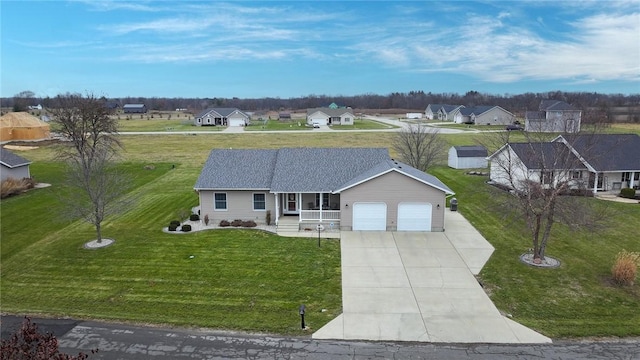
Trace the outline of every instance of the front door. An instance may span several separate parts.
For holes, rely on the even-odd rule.
[[[299,214],[298,207],[298,194],[296,193],[287,193],[283,195],[285,195],[284,208],[284,214]]]

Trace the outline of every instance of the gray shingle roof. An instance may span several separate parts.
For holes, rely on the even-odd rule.
[[[196,118],[201,118],[205,116],[210,113],[215,113],[221,116],[222,117],[227,117],[232,113],[235,111],[238,111],[244,114],[244,113],[237,108],[208,108],[196,116]]]
[[[392,170],[398,171],[441,189],[446,192],[453,193],[449,188],[433,176],[401,163],[392,161],[389,156],[387,149],[381,148],[283,148],[281,149],[216,149],[212,150],[194,187],[197,190],[248,190],[267,189],[273,192],[333,192]]]
[[[510,143],[509,145],[528,169],[533,170],[539,170],[543,169],[554,170],[587,169],[582,163],[570,150],[567,146],[559,142],[534,142],[532,143]]]
[[[245,189],[260,189],[264,190],[270,188],[278,150],[252,149],[213,149],[210,154],[194,187],[196,189],[216,189],[220,190]]]
[[[346,108],[334,108],[323,107],[319,108],[315,108],[307,109],[307,115],[310,115],[318,111],[322,112],[329,116],[330,117],[339,117],[344,114],[347,113],[353,115],[352,109]]]
[[[0,163],[10,168],[14,168],[27,165],[32,162],[4,148],[0,148]]]
[[[479,157],[486,158],[488,154],[488,150],[483,146],[477,145],[472,146],[453,146],[459,158],[466,157],[464,158],[471,157]]]
[[[342,184],[374,166],[382,161],[389,159],[388,150],[381,148],[282,148],[279,152],[271,188],[272,192],[330,192],[335,190]]]
[[[573,147],[596,171],[636,171],[640,170],[640,136],[633,134],[593,134],[587,135],[563,136],[569,145]]]
[[[542,100],[539,109],[541,111],[555,111],[572,110],[576,110],[573,106],[563,101],[553,100]]]
[[[125,104],[123,107],[123,109],[138,108],[142,108],[146,106],[143,104]]]

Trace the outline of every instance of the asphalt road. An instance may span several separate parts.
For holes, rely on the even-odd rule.
[[[480,359],[485,360],[520,359],[640,359],[640,342],[636,339],[613,341],[593,341],[571,342],[557,341],[553,344],[537,345],[459,344],[446,344],[313,340],[307,335],[299,337],[287,337],[204,330],[148,327],[75,320],[33,319],[42,332],[51,332],[58,338],[61,351],[74,355],[81,351],[89,354],[92,349],[99,349],[98,353],[89,355],[89,359],[153,359],[162,360],[186,358],[195,359],[441,359]],[[1,335],[4,340],[19,326],[23,318],[14,316],[1,316]]]

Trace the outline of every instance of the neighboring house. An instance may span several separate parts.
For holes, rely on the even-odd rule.
[[[506,144],[488,158],[490,162],[490,181],[503,186],[519,188],[525,181],[533,181],[545,184],[552,184],[562,181],[567,181],[570,188],[588,189],[594,193],[605,191],[617,192],[622,188],[632,187],[637,189],[640,185],[640,136],[633,134],[598,134],[594,135],[562,135],[549,142],[531,143],[512,143]]]
[[[466,107],[462,105],[443,105],[439,110],[437,115],[437,119],[444,121],[452,121],[460,124],[462,118],[460,113],[460,109]]]
[[[147,109],[145,105],[143,104],[125,104],[122,108],[124,113],[146,113]]]
[[[488,153],[487,149],[483,146],[475,145],[473,146],[454,146],[449,149],[448,156],[448,166],[455,169],[463,169],[486,168],[488,163],[487,159]]]
[[[28,106],[28,109],[31,110],[42,110],[43,108],[41,104],[37,104],[39,105],[32,106]]]
[[[315,123],[322,125],[353,125],[355,117],[351,108],[338,108],[324,107],[322,108],[313,108],[307,110],[307,124],[311,125]]]
[[[576,109],[571,105],[565,102],[556,100],[542,100],[538,111],[527,111],[525,114],[525,131],[532,132],[548,132],[571,133],[579,133],[581,125],[581,111]]]
[[[425,111],[425,117],[428,119],[433,120],[435,119],[443,121],[453,121],[458,122],[454,116],[454,113],[460,108],[464,108],[464,105],[433,104],[429,104]]]
[[[314,228],[318,223],[346,230],[443,231],[446,196],[454,194],[449,188],[433,176],[390,158],[387,150],[382,148],[283,148],[279,149],[216,149],[212,150],[194,187],[198,191],[201,217],[207,216],[211,222],[218,223],[222,220],[243,219],[264,223],[268,210],[277,225],[282,216],[297,217],[300,228]]]
[[[280,121],[290,121],[292,120],[291,113],[289,112],[279,112],[278,116]]]
[[[210,108],[198,114],[194,119],[195,126],[245,126],[249,124],[250,120],[250,116],[246,113],[236,108]]]
[[[423,118],[423,114],[421,113],[406,113],[406,118],[409,119],[421,119]]]
[[[588,170],[588,188],[594,192],[599,191],[618,191],[622,188],[640,188],[640,136],[635,134],[592,134],[590,135],[561,135],[554,139],[555,142],[561,142],[570,148],[581,160]]]
[[[515,116],[513,114],[499,106],[476,106],[472,107],[463,107],[456,109],[452,115],[454,123],[464,123],[480,125],[506,125],[513,124],[515,120]]]
[[[31,161],[21,157],[4,148],[0,148],[1,181],[4,181],[8,178],[20,179],[27,178],[31,178],[29,165],[31,164]]]

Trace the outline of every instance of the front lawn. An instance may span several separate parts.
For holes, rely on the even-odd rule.
[[[257,230],[217,230],[185,234],[168,234],[161,231],[179,211],[196,205],[198,199],[191,190],[198,172],[178,166],[172,169],[168,164],[157,164],[155,170],[142,170],[144,164],[138,164],[129,170],[141,184],[128,195],[137,198],[135,204],[122,215],[104,224],[103,236],[117,240],[114,245],[97,250],[86,250],[81,246],[95,237],[94,228],[80,221],[62,222],[56,220],[57,208],[54,194],[61,171],[55,166],[34,164],[33,173],[54,184],[51,188],[35,190],[25,196],[16,197],[2,203],[2,246],[1,299],[3,312],[167,324],[288,334],[299,334],[298,306],[304,303],[307,307],[306,321],[315,330],[341,313],[341,294],[339,242],[326,240],[319,249],[315,239],[284,238]],[[147,175],[144,171],[155,172],[156,176]]]
[[[134,118],[130,120],[120,119],[118,123],[120,132],[153,132],[190,131],[221,131],[227,128],[225,126],[195,126],[193,120],[187,120],[186,118],[174,119],[160,119],[156,118],[152,119],[138,119]]]
[[[398,128],[397,126],[391,125],[373,120],[356,118],[353,125],[332,125],[331,128],[335,130],[368,130],[385,129],[389,129]]]
[[[307,126],[304,120],[297,121],[293,120],[289,121],[272,120],[260,121],[256,120],[252,121],[250,125],[245,127],[244,131],[272,131],[295,130],[310,130],[314,129],[310,126]]]

